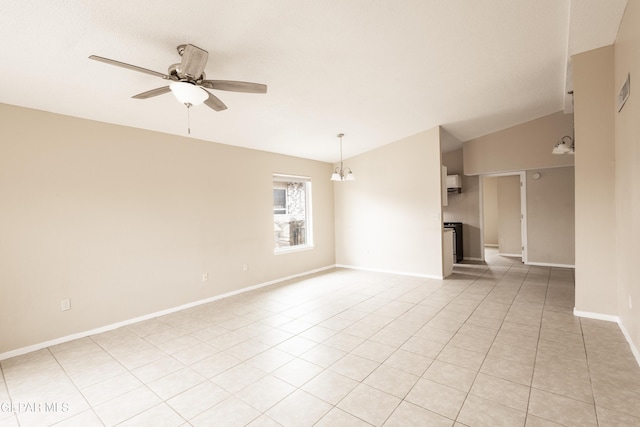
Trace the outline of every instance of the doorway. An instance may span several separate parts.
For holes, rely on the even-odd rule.
[[[520,257],[523,263],[527,263],[526,190],[526,177],[525,172],[511,172],[513,173],[494,174],[482,176],[480,193],[481,201],[481,235],[483,252],[486,260],[486,249],[490,247],[493,253],[497,252],[499,256]]]

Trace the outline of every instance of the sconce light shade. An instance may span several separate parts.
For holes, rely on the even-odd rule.
[[[554,154],[574,154],[574,150],[573,139],[569,136],[564,136],[555,146],[552,152]]]
[[[208,97],[207,92],[200,88],[192,84],[184,82],[172,82],[170,85],[170,89],[178,101],[188,106],[196,106],[202,104]]]

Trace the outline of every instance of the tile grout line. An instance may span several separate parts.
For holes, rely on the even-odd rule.
[[[81,395],[83,400],[87,404],[91,411],[102,424],[105,425],[104,421],[97,414],[93,405],[89,403],[86,397],[82,391],[75,382],[61,363],[54,352],[52,352],[50,347],[46,347],[46,349],[56,362],[60,368],[65,374],[66,378],[72,383],[77,392]],[[71,417],[64,419],[59,422],[61,422],[70,419]],[[91,337],[88,338],[92,339],[90,340],[96,344]]]
[[[9,399],[9,404],[12,405],[13,400],[11,396],[11,391],[10,393],[9,387],[7,383],[3,367],[1,361],[0,362],[0,375],[2,376],[3,384],[5,388],[7,395]],[[21,426],[21,423],[16,413],[12,411],[12,417],[16,422],[18,426]]]
[[[540,343],[542,332],[542,319],[543,317],[547,299],[549,294],[549,290],[551,274],[551,268],[549,271],[545,288],[545,296],[542,308],[542,312],[540,322],[538,329],[538,337],[536,345],[536,350],[529,388],[529,395],[527,401],[527,407],[525,415],[525,426],[529,415],[529,409],[531,402],[531,397],[537,362],[538,350]]]
[[[595,416],[596,421],[596,425],[599,426],[600,424],[598,416],[597,404],[596,400],[596,396],[593,383],[591,369],[591,364],[589,360],[589,356],[586,343],[582,321],[582,318],[578,318],[583,345],[585,353],[585,357],[587,365],[587,370],[589,377],[589,383],[593,400],[593,405]]]
[[[159,403],[143,410],[143,411],[132,415],[128,418],[117,423],[120,424],[130,420],[143,413],[164,403],[168,405],[184,422],[189,422],[181,414],[174,410],[171,406],[167,404],[165,399],[158,395],[154,390],[149,387],[147,382],[143,380],[133,373],[131,369],[127,368],[118,358],[111,354],[111,352],[97,341],[91,336],[87,336],[92,342],[106,353],[125,370],[125,372],[131,375],[139,381],[140,381],[141,385],[129,391],[137,390],[143,388],[147,389],[157,397],[161,401]],[[130,332],[151,345],[154,348],[162,352],[167,356],[177,361],[177,362],[182,363],[174,357],[147,340],[142,336],[126,327],[122,329]],[[117,377],[117,375],[97,382],[87,387],[94,386]],[[122,395],[115,396],[95,406],[100,406],[116,399]],[[95,412],[94,406],[90,404],[91,409],[99,420],[104,424],[104,422],[100,416]],[[86,401],[84,394],[80,388],[76,386],[74,381],[70,378],[78,390]],[[172,374],[172,372],[155,379],[154,381],[165,377]],[[145,366],[155,362],[155,360],[141,365],[137,367]],[[157,320],[173,328],[174,326],[159,320]],[[199,383],[190,388],[192,388],[208,380],[208,379]]]

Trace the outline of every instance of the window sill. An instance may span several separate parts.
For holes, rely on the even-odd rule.
[[[301,245],[293,247],[279,248],[274,250],[274,255],[278,255],[290,253],[306,251],[314,249],[314,245]]]

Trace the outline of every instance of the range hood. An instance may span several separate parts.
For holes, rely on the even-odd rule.
[[[461,193],[462,189],[462,180],[460,175],[447,175],[446,178],[446,182],[447,192],[450,193]]]

